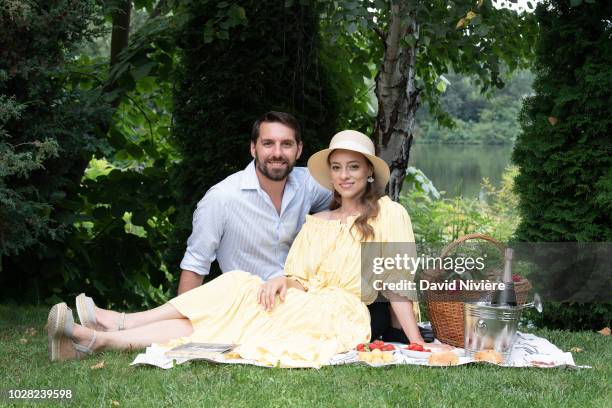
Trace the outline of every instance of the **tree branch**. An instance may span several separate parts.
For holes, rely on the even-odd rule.
[[[157,4],[154,9],[150,15],[150,18],[154,18],[160,16],[163,11],[166,5],[166,0],[160,0]]]
[[[378,27],[374,27],[373,30],[374,28],[375,33],[379,36],[383,43],[383,45],[386,41],[386,35],[383,31],[383,30]]]

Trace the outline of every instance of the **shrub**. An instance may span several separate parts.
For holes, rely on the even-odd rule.
[[[589,1],[572,8],[573,0],[547,1],[537,7],[536,13],[540,26],[540,36],[536,52],[534,96],[526,100],[520,118],[522,130],[514,149],[513,159],[520,169],[516,181],[521,221],[516,233],[518,240],[528,242],[612,242],[612,144],[610,139],[612,110],[610,99],[612,84],[612,28],[609,23],[609,17],[612,13],[612,3]],[[612,304],[563,304],[548,305],[537,323],[554,328],[597,328],[609,322],[612,311]],[[547,276],[544,267],[542,280],[553,282],[557,276],[569,276],[564,273]],[[599,291],[609,291],[609,285],[602,282]]]
[[[28,297],[35,299],[51,285],[62,282],[61,269],[54,267],[75,221],[76,199],[82,175],[91,155],[100,147],[100,137],[93,124],[106,117],[108,113],[97,92],[79,88],[73,81],[73,74],[67,66],[73,53],[83,41],[93,36],[98,25],[99,2],[93,0],[23,1],[6,0],[0,4],[0,268],[9,271],[0,275],[0,292],[3,298]]]

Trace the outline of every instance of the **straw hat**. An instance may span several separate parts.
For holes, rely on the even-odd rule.
[[[330,143],[329,148],[320,151],[314,154],[309,158],[307,166],[314,179],[320,184],[326,188],[333,190],[333,184],[330,177],[328,158],[332,151],[336,149],[342,149],[354,151],[363,154],[370,162],[373,166],[374,185],[382,192],[389,181],[390,173],[389,168],[385,161],[375,156],[375,148],[371,139],[365,135],[357,131],[351,130],[345,130],[335,134]]]

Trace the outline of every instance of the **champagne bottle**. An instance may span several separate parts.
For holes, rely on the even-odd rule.
[[[505,261],[502,281],[504,284],[504,290],[499,289],[494,293],[491,304],[495,306],[517,306],[515,289],[513,280],[512,279],[512,263],[513,251],[510,247],[505,250]]]

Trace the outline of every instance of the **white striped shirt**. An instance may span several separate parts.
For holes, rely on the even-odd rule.
[[[270,197],[261,187],[252,161],[245,169],[232,175],[210,188],[198,204],[193,217],[193,229],[187,243],[187,248],[180,265],[181,269],[204,275],[209,273],[211,264],[216,258],[222,271],[243,270],[259,276],[265,280],[281,275],[290,246],[305,220],[305,214],[317,212],[330,208],[331,192],[318,184],[304,167],[295,167],[287,178],[281,204],[281,211],[279,215]]]

